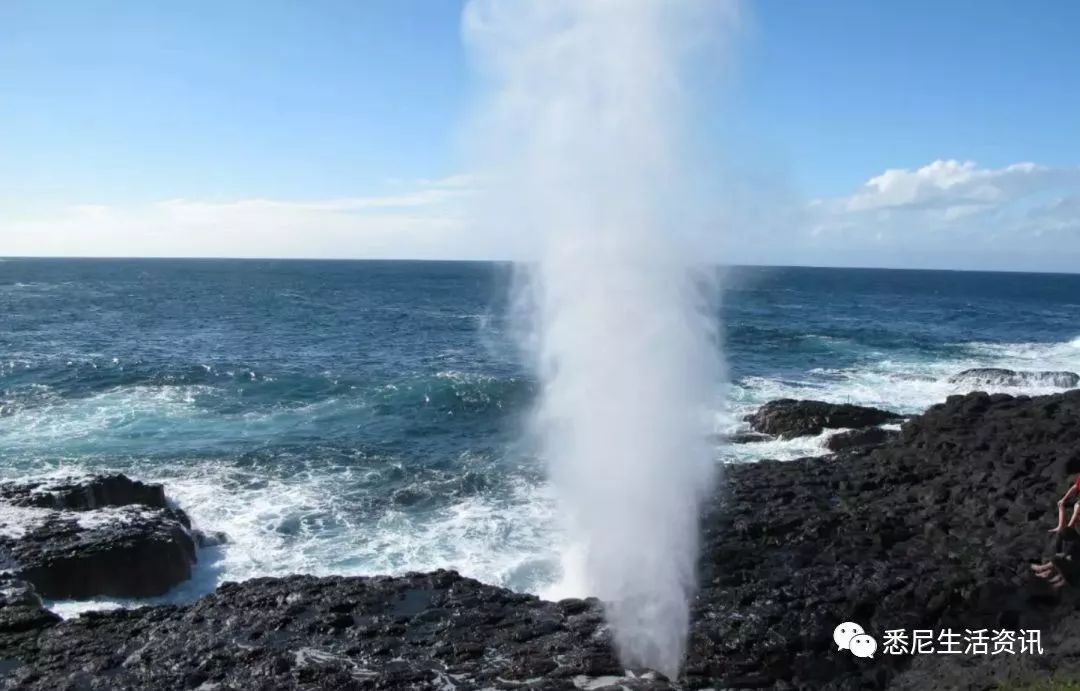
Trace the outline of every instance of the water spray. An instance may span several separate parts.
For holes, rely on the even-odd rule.
[[[652,667],[672,677],[678,673],[684,656],[696,570],[699,510],[704,496],[713,490],[713,458],[707,440],[709,406],[717,389],[718,357],[709,273],[690,256],[677,228],[681,176],[679,155],[688,51],[708,33],[708,22],[727,22],[731,8],[723,3],[646,0],[548,0],[529,2],[471,1],[462,22],[466,44],[492,88],[477,117],[477,135],[487,167],[488,207],[506,232],[516,232],[529,241],[535,260],[522,266],[529,348],[542,386],[534,422],[553,481],[566,509],[581,566],[581,590],[602,599],[620,657],[627,666]]]

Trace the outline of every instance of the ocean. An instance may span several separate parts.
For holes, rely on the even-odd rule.
[[[204,550],[194,578],[159,600],[184,601],[205,593],[223,581],[292,573],[369,574],[452,568],[483,581],[540,594],[557,593],[567,543],[557,502],[527,432],[536,386],[519,348],[510,308],[511,266],[497,263],[356,261],[9,259],[0,261],[0,479],[120,470],[138,479],[161,482],[199,527],[226,532],[229,544]],[[857,403],[913,413],[971,387],[948,382],[950,376],[971,367],[1080,371],[1080,275],[841,269],[743,267],[726,270],[715,318],[721,322],[727,385],[715,395],[716,463],[724,464],[825,454],[825,436],[727,446],[723,436],[745,430],[741,417],[771,399],[790,397]],[[121,603],[51,603],[62,614]],[[992,389],[1013,393],[1045,393],[1061,390],[1043,385]]]

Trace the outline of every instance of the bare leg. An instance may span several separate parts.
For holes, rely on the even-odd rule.
[[[1058,532],[1065,526],[1065,514],[1066,510],[1065,505],[1066,498],[1064,497],[1058,501],[1058,518],[1056,527],[1049,532]]]

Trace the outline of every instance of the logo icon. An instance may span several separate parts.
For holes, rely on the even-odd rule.
[[[843,622],[834,629],[833,636],[833,641],[838,645],[838,650],[849,649],[849,642],[854,636],[866,633],[859,624],[852,622]]]
[[[855,657],[872,658],[878,647],[876,639],[866,633],[862,626],[854,622],[842,622],[834,629],[833,638],[838,650],[848,649]]]
[[[849,643],[849,649],[856,657],[869,658],[873,658],[874,654],[878,646],[876,639],[871,636],[864,633],[854,636]]]

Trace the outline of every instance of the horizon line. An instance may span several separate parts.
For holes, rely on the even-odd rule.
[[[264,257],[194,256],[105,256],[83,255],[0,255],[0,262],[28,260],[115,261],[221,261],[248,262],[272,261],[289,262],[342,262],[455,263],[527,264],[532,261],[509,259],[422,258],[328,257]],[[1074,276],[1080,275],[1080,271],[1060,271],[1016,269],[937,268],[919,267],[821,265],[813,264],[717,264],[712,266],[725,269],[821,269],[873,271],[945,272],[1023,274]]]

